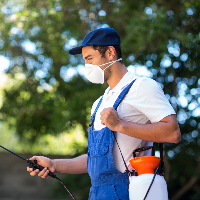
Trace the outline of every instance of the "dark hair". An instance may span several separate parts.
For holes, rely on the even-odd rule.
[[[103,58],[104,56],[105,58],[105,53],[107,50],[109,46],[99,45],[93,45],[93,48],[94,50],[98,50]],[[117,56],[117,59],[122,58],[122,56],[121,47],[119,46],[112,46],[115,48]],[[123,64],[123,61],[122,60],[118,61]]]

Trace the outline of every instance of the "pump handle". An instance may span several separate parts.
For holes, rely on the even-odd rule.
[[[134,150],[133,153],[133,158],[137,157],[136,156],[136,152],[146,151],[147,150],[152,149],[152,154],[154,155],[155,154],[154,147],[152,146],[145,146],[147,147],[142,147]]]

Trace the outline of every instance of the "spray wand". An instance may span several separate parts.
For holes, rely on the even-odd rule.
[[[0,147],[9,152],[22,159],[26,161],[27,162],[29,167],[32,168],[33,168],[33,170],[39,169],[41,171],[45,168],[43,167],[42,166],[37,164],[37,160],[32,161],[28,159],[26,159],[19,155],[4,147],[0,145]],[[64,187],[68,192],[72,198],[73,200],[77,200],[75,198],[65,185],[55,174],[50,171],[49,171],[48,175],[51,177],[56,179],[60,181]]]

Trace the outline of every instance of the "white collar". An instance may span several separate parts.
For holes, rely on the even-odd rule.
[[[116,92],[121,92],[130,82],[130,81],[135,79],[136,77],[135,75],[128,71],[122,78],[116,86],[115,86],[111,91],[109,86],[105,91],[104,96],[105,98],[109,98],[111,96]]]

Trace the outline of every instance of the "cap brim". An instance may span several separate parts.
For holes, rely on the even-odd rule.
[[[76,47],[69,50],[69,54],[73,55],[78,54],[82,54],[82,46],[78,46],[80,47]]]

